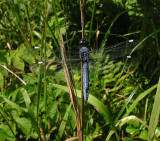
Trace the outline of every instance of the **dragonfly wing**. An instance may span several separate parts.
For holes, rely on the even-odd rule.
[[[107,46],[104,48],[97,50],[90,51],[89,60],[90,63],[89,63],[91,67],[89,68],[93,68],[93,73],[97,62],[101,62],[101,64],[107,64],[104,68],[100,68],[99,70],[103,70],[112,66],[114,65],[110,65],[120,61],[123,62],[128,58],[131,60],[133,60],[134,59],[130,56],[129,55],[132,50],[134,47],[134,46],[138,44],[138,41],[134,40],[128,40],[115,45],[109,46]],[[54,52],[49,56],[47,56],[46,60],[47,60],[45,65],[44,67],[49,73],[48,75],[58,71],[62,68],[62,63],[60,55],[60,53],[59,52],[58,59],[55,59],[54,54],[56,53]],[[67,58],[68,66],[69,69],[78,69],[80,73],[80,60],[81,62],[80,58],[79,51],[74,52],[70,51],[66,51]],[[91,69],[90,71],[92,71]]]
[[[107,56],[110,60],[114,60],[122,58],[126,58],[130,53],[133,49],[139,42],[138,40],[128,40],[114,45],[108,46],[107,46],[98,50],[94,50],[89,53],[92,54],[96,54],[97,58],[98,56],[99,53],[99,56],[106,55],[106,58]],[[91,58],[92,60],[92,57]],[[95,60],[95,57],[94,58]]]

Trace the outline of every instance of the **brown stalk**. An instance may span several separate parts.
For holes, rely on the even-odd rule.
[[[80,119],[78,106],[76,97],[74,91],[70,75],[68,69],[66,61],[66,57],[64,44],[63,40],[62,33],[60,33],[59,38],[60,42],[60,46],[62,61],[64,71],[67,84],[67,85],[69,92],[70,97],[72,102],[73,107],[75,112],[77,125],[77,129],[78,137],[79,141],[82,141],[82,136],[81,132]]]
[[[85,9],[85,0],[80,0],[80,6],[81,16],[81,20],[82,34],[82,39],[84,39],[84,38],[85,34],[84,36],[85,32],[85,11],[84,13]]]

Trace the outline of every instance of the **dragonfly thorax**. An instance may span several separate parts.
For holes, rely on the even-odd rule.
[[[87,47],[82,47],[80,50],[80,58],[82,62],[84,62],[88,61],[89,51]]]

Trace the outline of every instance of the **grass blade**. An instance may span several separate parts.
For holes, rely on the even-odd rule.
[[[67,109],[62,121],[60,127],[59,126],[58,136],[57,140],[61,140],[62,135],[63,135],[66,124],[69,114],[70,109],[71,109],[72,104],[71,102]]]
[[[130,113],[143,98],[144,98],[151,92],[156,88],[157,88],[157,84],[155,85],[154,85],[150,88],[140,94],[139,95],[135,100],[126,113],[123,117],[123,118],[128,116]]]
[[[95,107],[104,117],[107,123],[108,121],[110,124],[114,124],[113,123],[112,117],[110,112],[102,102],[95,97],[90,94],[88,101],[88,103],[89,103]],[[68,88],[66,86],[55,84],[51,84],[52,86],[63,90],[67,92],[68,92]],[[80,99],[81,97],[81,91],[79,90],[77,90],[77,95]]]
[[[23,88],[22,87],[21,92],[22,92],[25,103],[28,110],[29,112],[30,108],[30,105],[31,101],[29,95],[28,97],[27,91]]]
[[[125,109],[132,98],[136,92],[139,87],[136,87],[132,92],[123,106],[117,116],[114,121],[115,124],[120,117]],[[115,131],[112,129],[110,129],[109,133],[106,139],[106,141],[109,141],[111,137],[114,133]],[[119,124],[119,123],[118,122],[118,124]]]
[[[140,87],[136,87],[132,92],[123,106],[117,116],[115,120],[115,122],[118,120],[127,106],[128,104],[131,100],[138,89]]]
[[[151,141],[153,139],[157,125],[158,125],[159,119],[160,105],[160,77],[159,80],[156,94],[154,102],[152,111],[149,125],[149,133],[148,140]]]
[[[59,46],[57,39],[52,31],[51,27],[49,26],[48,21],[45,21],[48,28],[52,36],[52,38],[54,42],[54,43],[58,50],[60,49]],[[43,20],[45,20],[45,17],[42,15]]]
[[[40,64],[39,68],[38,81],[38,89],[37,102],[37,121],[38,123],[39,111],[39,105],[41,93],[42,87],[42,64]]]
[[[89,45],[90,43],[92,32],[93,21],[94,17],[95,9],[96,0],[94,0],[93,8],[92,13],[90,24],[89,35]]]
[[[30,19],[29,14],[29,6],[30,6],[27,2],[27,5],[25,5],[25,11],[27,19],[28,27],[29,27],[30,35],[31,45],[34,45],[34,38],[32,28]]]

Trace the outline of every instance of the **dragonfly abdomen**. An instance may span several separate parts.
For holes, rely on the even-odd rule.
[[[88,59],[89,51],[87,47],[83,46],[80,51],[82,64],[82,75],[83,89],[83,94],[85,103],[87,103],[89,95],[89,74]]]
[[[83,92],[85,103],[87,103],[89,95],[89,77],[88,64],[89,63],[85,62],[83,64]]]

